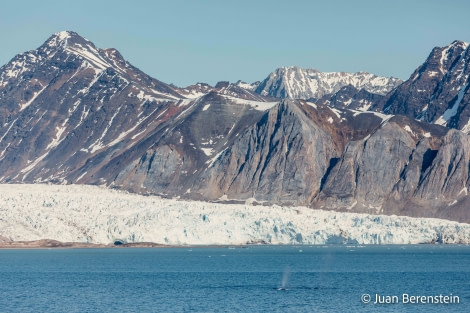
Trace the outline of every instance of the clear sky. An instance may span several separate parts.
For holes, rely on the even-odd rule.
[[[280,0],[265,1],[225,0],[204,1],[188,0],[145,1],[141,0],[123,1],[84,0],[70,1],[2,1],[0,8],[0,65],[5,64],[18,53],[37,48],[52,34],[62,30],[74,30],[101,48],[117,48],[127,60],[148,74],[164,82],[184,86],[198,82],[205,82],[213,85],[218,81],[226,80],[234,82],[240,79],[249,82],[261,80],[278,67],[293,65],[325,71],[366,71],[376,74],[407,79],[416,67],[424,61],[433,47],[446,45],[457,39],[470,42],[470,0],[395,0],[391,1],[373,0],[326,0],[322,1]]]

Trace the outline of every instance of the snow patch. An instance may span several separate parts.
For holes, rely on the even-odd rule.
[[[344,102],[345,107],[346,106],[349,106],[352,102],[353,99],[352,98]]]
[[[340,119],[341,119],[341,111],[338,110],[334,108],[330,107],[327,107],[334,113],[335,113],[336,116]]]
[[[3,140],[9,132],[10,130],[16,122],[19,119],[17,118],[12,122],[11,121],[10,125],[6,131],[0,139],[0,142],[3,141]]]
[[[213,153],[213,149],[211,148],[201,148],[201,149],[204,153],[206,156],[211,156]]]
[[[55,137],[49,144],[46,148],[46,150],[50,150],[54,148],[60,144],[62,140],[60,140],[62,136],[62,135],[66,129],[67,128],[66,125],[68,121],[68,119],[66,119],[60,127],[56,127],[56,135]]]
[[[353,200],[355,201],[350,205],[352,206],[347,207],[346,210],[350,210],[354,208],[357,204],[357,200]]]
[[[357,109],[360,111],[368,111],[372,105],[372,103],[371,102],[367,102],[361,107]]]
[[[279,103],[279,101],[273,102],[265,102],[259,101],[247,100],[229,96],[225,96],[223,97],[237,104],[248,105],[252,107],[254,109],[260,111],[264,111],[268,110],[273,107]]]
[[[95,71],[95,75],[94,77],[88,85],[89,86],[82,88],[84,89],[79,90],[78,93],[82,93],[82,95],[86,95],[84,94],[88,93],[90,87],[92,87],[98,80],[104,72],[102,71]]]
[[[317,109],[317,105],[315,103],[311,102],[306,102],[308,105],[316,109]]]
[[[183,90],[187,92],[188,93],[184,93],[184,97],[189,98],[184,100],[190,100],[190,101],[201,97],[207,94],[208,93],[201,92],[194,90],[188,91],[187,89]]]
[[[76,182],[80,181],[87,173],[88,172],[84,172],[83,174],[79,176],[76,180]]]
[[[235,85],[242,88],[247,90],[254,91],[257,85],[255,84],[250,84],[242,81],[238,81]]]
[[[465,193],[465,195],[468,195],[468,191],[467,187],[465,187],[459,192],[458,196],[459,196],[463,193]]]
[[[414,134],[414,133],[411,129],[409,125],[405,125],[404,130],[412,134],[413,136]]]
[[[125,137],[135,130],[140,124],[154,114],[159,108],[158,106],[157,108],[149,114],[144,118],[139,119],[134,126],[127,130],[123,132],[115,139],[106,145],[106,147],[111,147],[122,141]],[[132,139],[134,139],[141,134],[147,130],[145,129],[140,132],[132,137]],[[114,115],[108,126],[108,129],[111,125],[113,120],[117,114],[120,110],[120,107],[118,111],[115,115]],[[101,136],[100,140],[103,138],[107,131],[107,129],[106,129],[104,134]],[[166,110],[160,114],[155,118],[157,119],[162,114],[166,111]],[[92,148],[92,154],[94,150]],[[100,149],[103,147],[101,145]]]
[[[189,104],[193,101],[195,100],[193,99],[183,99],[181,100],[177,103],[177,105],[178,107],[185,106]]]
[[[96,68],[100,70],[104,70],[113,66],[106,61],[100,54],[97,50],[90,45],[88,45],[85,47],[79,44],[76,44],[72,46],[67,46],[66,50],[81,57],[91,64]],[[118,70],[120,69],[116,68]]]
[[[365,112],[354,110],[349,110],[355,113],[352,115],[355,117],[361,114],[373,114],[378,117],[382,119],[382,124],[384,123],[393,117],[395,115],[389,115],[373,111],[365,111]]]
[[[119,113],[122,107],[119,107],[116,111],[112,117],[109,122],[99,139],[98,139],[92,144],[88,147],[88,151],[90,151],[90,153],[93,153],[105,147],[105,146],[102,141],[106,135],[110,128],[115,118]],[[122,140],[122,137],[119,137],[113,141],[112,144],[113,145]],[[124,136],[128,134],[123,135]]]
[[[25,103],[20,105],[20,111],[22,111],[28,107],[47,87],[47,85],[40,90],[41,91],[34,92],[34,93],[31,99]]]
[[[460,90],[458,94],[458,97],[456,101],[451,108],[447,109],[442,116],[437,119],[434,123],[437,124],[441,125],[446,126],[448,121],[454,116],[457,114],[460,103],[462,100],[465,94],[466,90],[470,83],[466,83]]]
[[[144,100],[144,104],[145,102],[146,101],[153,101],[158,99],[149,95],[145,94],[143,90],[139,90],[141,91],[135,96],[140,100]]]
[[[216,154],[213,158],[207,161],[206,160],[206,164],[208,164],[208,168],[212,167],[213,163],[229,148],[225,148],[225,149]]]
[[[469,120],[468,120],[466,125],[462,128],[462,132],[467,133],[465,134],[469,134],[470,132],[470,117]]]
[[[29,165],[20,171],[22,174],[26,174],[23,177],[23,181],[29,173],[30,172],[34,169],[37,165],[41,161],[48,155],[49,151],[48,151],[36,159],[32,162],[27,162],[30,163]]]
[[[132,136],[131,139],[133,140],[142,134],[147,130],[145,129],[140,132]]]
[[[67,31],[61,31],[56,33],[53,35],[57,36],[57,38],[61,41],[71,38],[70,33]]]
[[[445,47],[447,48],[443,49],[441,53],[440,64],[439,68],[442,74],[445,74],[444,65],[445,60],[447,59],[448,51],[450,47]]]

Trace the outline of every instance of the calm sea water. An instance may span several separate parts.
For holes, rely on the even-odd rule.
[[[28,250],[0,250],[0,312],[7,312],[470,312],[470,246],[419,245],[419,246],[252,246],[245,248],[173,248],[151,249],[83,249]],[[419,296],[453,295],[459,297],[459,304],[403,304],[402,297],[403,293]],[[373,304],[377,295],[399,298],[399,303]],[[365,305],[362,301],[365,294],[371,295],[371,303]]]

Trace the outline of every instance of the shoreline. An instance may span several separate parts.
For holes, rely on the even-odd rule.
[[[39,239],[41,240],[23,241],[6,241],[0,242],[0,250],[11,249],[79,249],[102,248],[166,248],[177,247],[173,246],[167,245],[150,242],[128,243],[121,244],[117,245],[113,244],[86,243],[78,242],[63,242],[55,240],[47,239]]]
[[[111,244],[88,243],[76,242],[64,242],[48,239],[39,239],[41,240],[23,241],[0,241],[0,250],[17,249],[83,249],[104,248],[108,249],[125,248],[229,248],[231,247],[244,248],[248,246],[271,246],[271,244],[263,243],[232,244],[212,244],[190,245],[169,245],[152,242],[137,242],[133,243]]]
[[[168,245],[151,242],[143,242],[116,244],[83,243],[81,242],[64,242],[48,239],[39,239],[41,240],[23,241],[0,241],[0,250],[13,250],[56,249],[93,249],[140,248],[220,248],[246,248],[252,246],[320,246],[401,246],[409,246],[432,245],[455,246],[470,245],[462,243],[440,243],[434,242],[415,244],[350,244],[346,243],[342,244],[282,244],[256,243],[234,244],[211,244],[189,245]]]

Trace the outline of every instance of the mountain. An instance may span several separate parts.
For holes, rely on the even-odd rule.
[[[27,181],[80,182],[95,181],[96,174],[112,160],[145,152],[155,142],[162,138],[169,123],[178,123],[184,112],[198,104],[206,114],[213,111],[207,109],[205,102],[217,97],[217,91],[225,97],[218,97],[224,102],[235,102],[245,98],[263,103],[264,97],[231,84],[222,84],[216,87],[202,86],[203,92],[173,87],[148,76],[124,60],[116,49],[98,49],[94,44],[73,32],[60,32],[52,36],[38,49],[18,55],[0,69],[0,173],[0,181]],[[222,123],[221,128],[231,129]],[[208,126],[202,120],[200,126]],[[236,117],[243,113],[236,111]],[[196,142],[203,142],[200,137]]]
[[[438,217],[460,221],[470,221],[469,173],[470,151],[469,137],[460,131],[420,121],[408,116],[364,111],[376,101],[384,101],[403,85],[385,96],[367,91],[365,82],[360,89],[352,84],[333,87],[333,77],[351,77],[357,74],[335,74],[323,84],[337,89],[326,102],[274,98],[257,93],[263,85],[221,82],[214,86],[202,83],[182,88],[166,84],[148,76],[130,64],[114,49],[100,49],[74,32],[62,32],[54,35],[39,48],[19,55],[0,69],[0,183],[41,183],[102,185],[141,194],[218,202],[289,205],[372,214],[393,214],[420,217]]]
[[[389,78],[377,76],[366,72],[351,73],[341,72],[323,72],[313,69],[306,69],[294,66],[289,67],[282,67],[277,69],[258,85],[255,91],[264,96],[270,96],[280,98],[303,99],[308,99],[312,98],[317,99],[329,94],[333,94],[345,86],[350,85],[358,89],[364,89],[369,92],[377,94],[384,95],[397,86],[403,81],[394,77]]]
[[[73,32],[61,32],[52,36],[38,49],[18,55],[0,69],[0,122],[2,127],[0,131],[0,164],[1,180],[27,181],[29,177],[37,181],[56,181],[84,165],[92,156],[107,151],[99,162],[106,163],[105,154],[110,153],[118,153],[125,146],[129,149],[132,145],[130,139],[144,137],[149,125],[154,125],[178,112],[178,109],[172,110],[162,104],[175,103],[182,98],[172,87],[148,76],[125,61],[116,49],[98,49],[92,43]]]
[[[358,89],[350,85],[348,85],[341,88],[340,90],[333,94],[329,94],[325,95],[319,99],[309,99],[316,103],[330,106],[336,108],[344,108],[357,110],[362,111],[366,111],[370,109],[382,100],[384,97],[383,95],[372,93],[364,89]]]
[[[240,80],[234,84],[241,88],[253,91],[259,86],[260,82],[260,81],[255,82],[250,84]]]
[[[417,68],[408,80],[399,86],[377,105],[376,109],[388,114],[401,114],[424,121],[462,130],[466,133],[470,132],[470,83],[470,44],[460,41],[455,41],[446,47],[437,47],[433,49],[425,62]]]
[[[203,96],[211,92],[214,92],[220,95],[247,100],[260,101],[260,102],[273,101],[277,101],[277,99],[273,97],[262,96],[254,92],[254,86],[239,81],[234,84],[227,81],[222,81],[217,83],[214,87],[204,83],[198,83],[194,85],[189,86],[185,88],[181,88],[178,92],[183,96],[187,98],[195,98]]]

